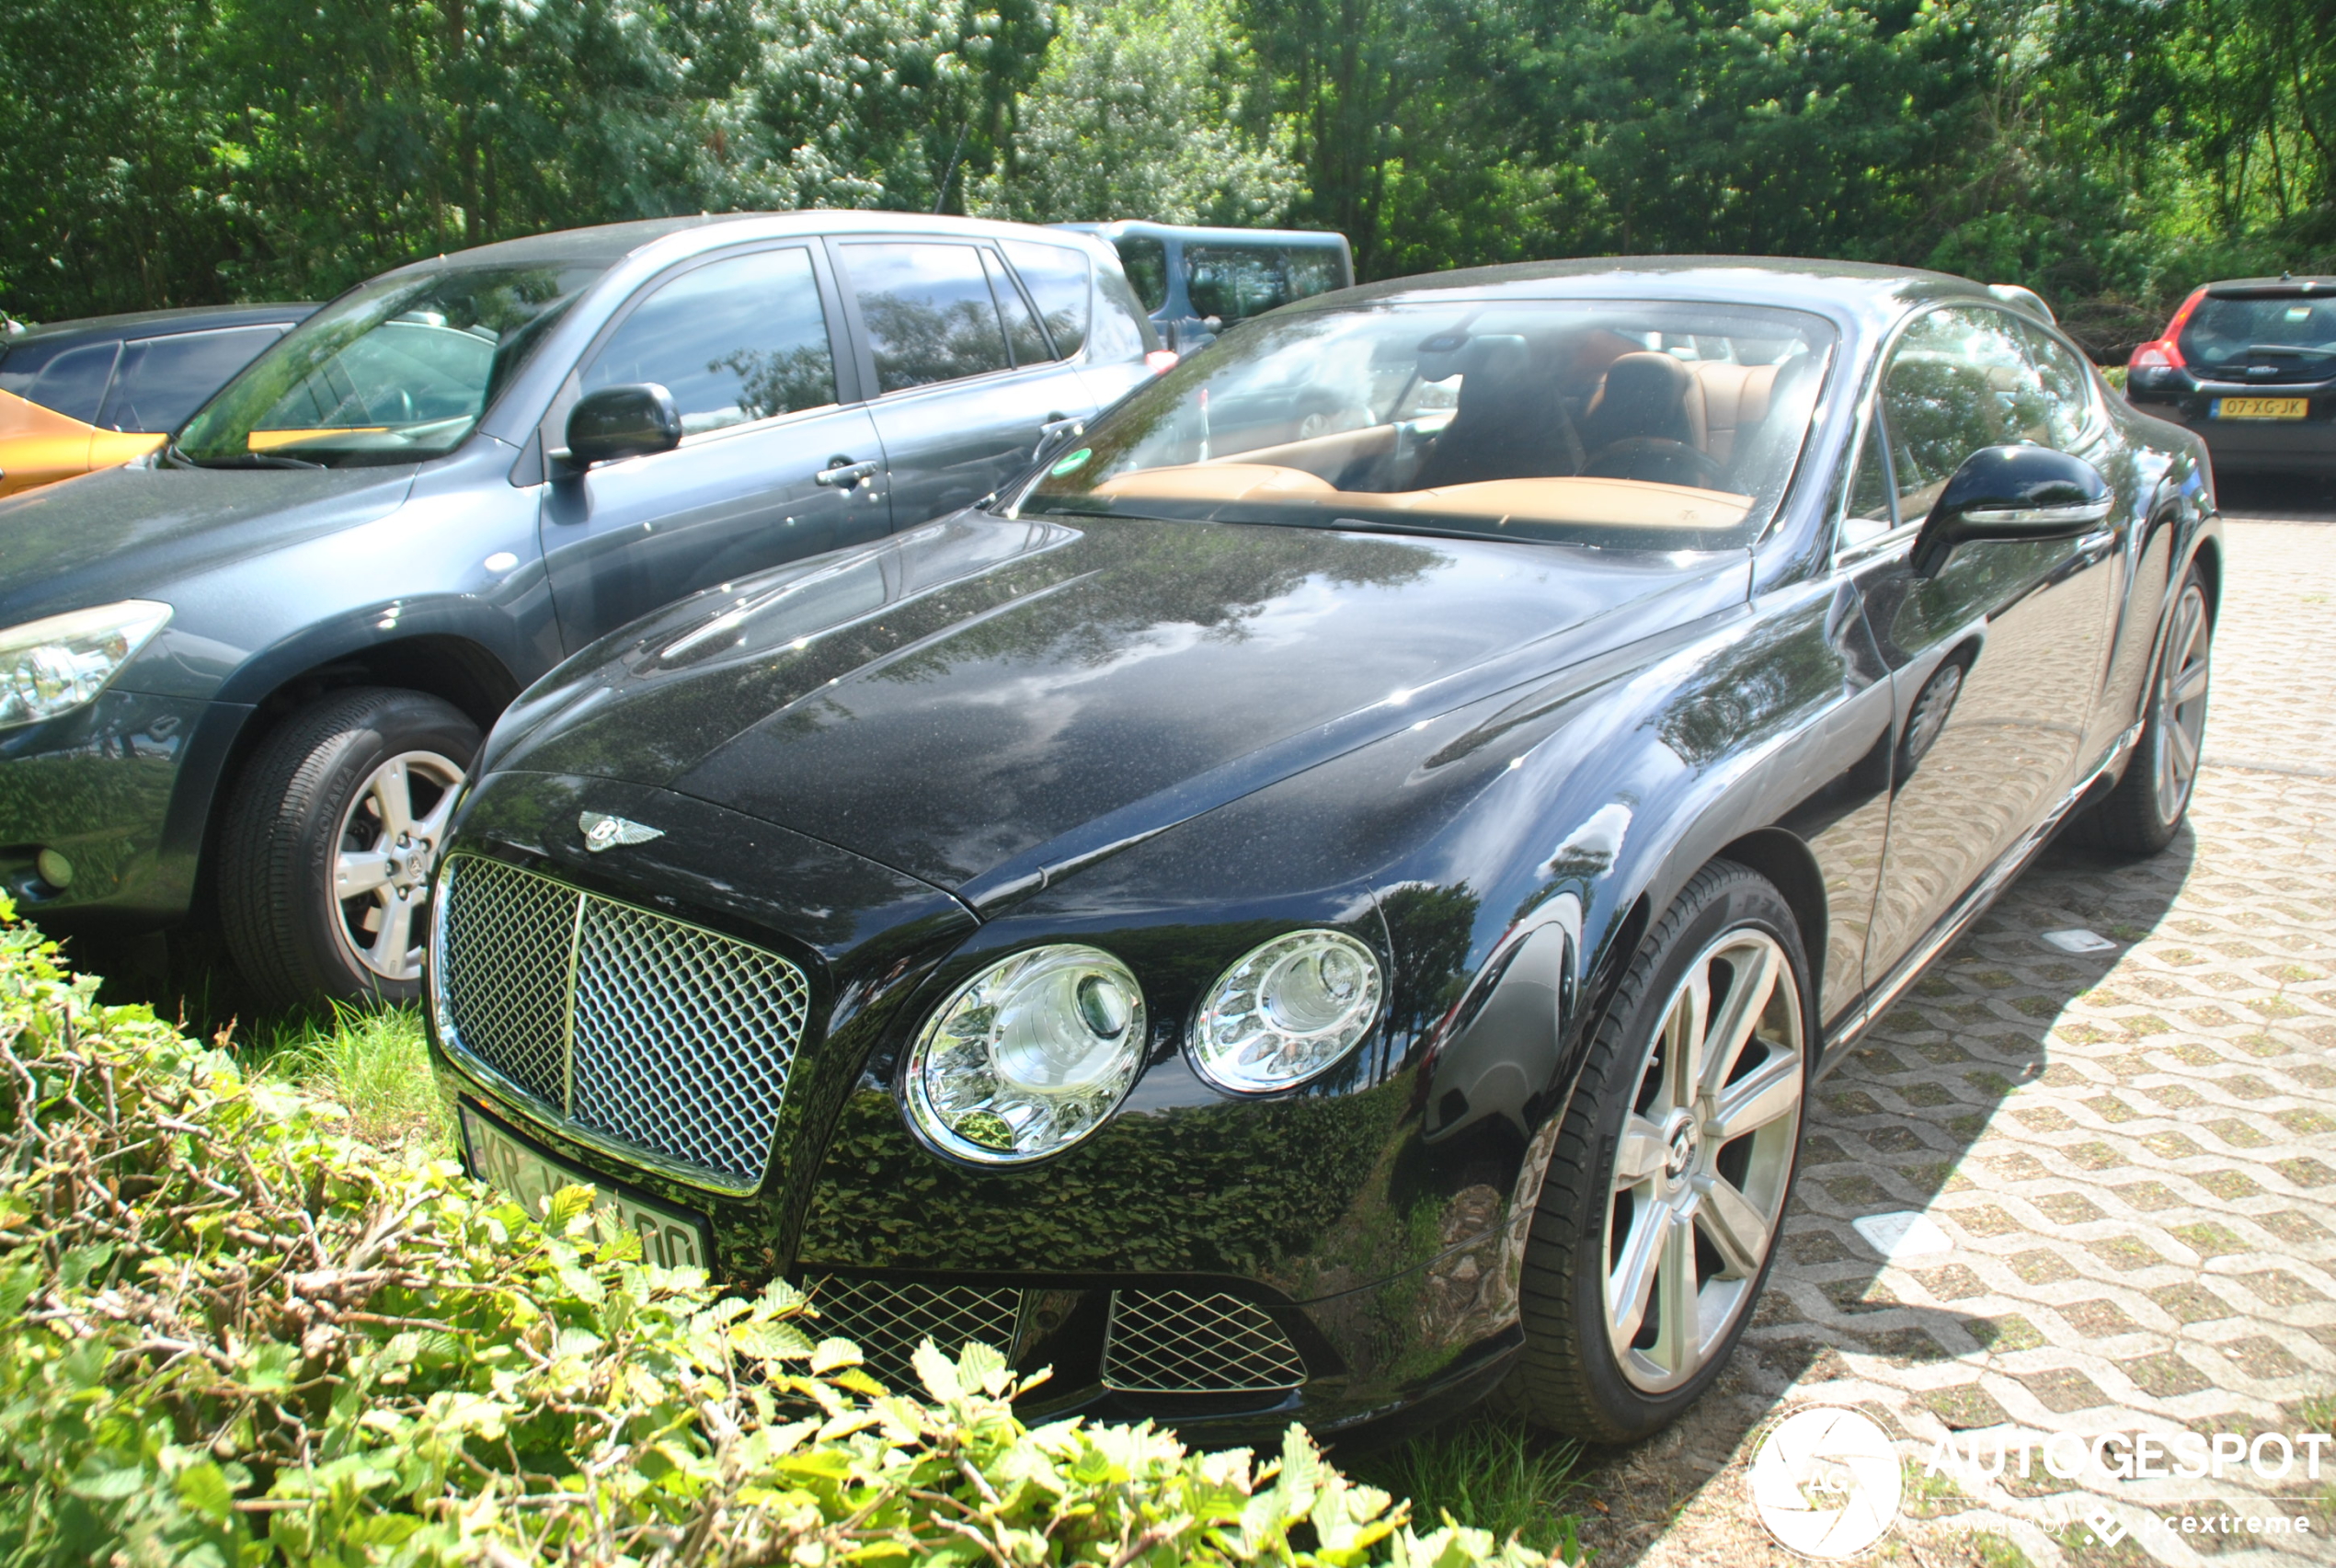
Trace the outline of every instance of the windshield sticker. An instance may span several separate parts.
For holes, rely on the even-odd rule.
[[[1086,464],[1093,455],[1092,448],[1082,448],[1067,455],[1053,464],[1049,470],[1050,476],[1061,476],[1073,473]]]

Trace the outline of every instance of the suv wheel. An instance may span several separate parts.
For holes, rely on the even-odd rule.
[[[324,999],[409,1001],[419,997],[430,880],[456,795],[481,740],[471,719],[439,698],[410,691],[366,688],[338,692],[292,715],[265,739],[244,771],[227,809],[219,843],[221,911],[230,951],[266,1006],[292,1007]]]
[[[1646,939],[1595,1035],[1548,1169],[1530,1232],[1520,1290],[1526,1345],[1501,1397],[1535,1424],[1606,1443],[1637,1440],[1668,1423],[1716,1378],[1746,1324],[1770,1266],[1794,1178],[1814,1035],[1810,972],[1794,916],[1774,886],[1746,866],[1719,861],[1697,875]]]

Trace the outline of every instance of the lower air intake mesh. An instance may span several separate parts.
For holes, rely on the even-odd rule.
[[[819,1318],[802,1325],[814,1338],[835,1337],[851,1340],[863,1351],[867,1370],[888,1387],[913,1393],[921,1388],[910,1359],[919,1343],[928,1338],[953,1362],[968,1340],[981,1343],[1011,1356],[1023,1293],[1014,1288],[937,1285],[830,1276],[805,1282]]]
[[[1222,1393],[1274,1391],[1293,1389],[1304,1381],[1303,1359],[1273,1317],[1258,1306],[1225,1293],[1199,1297],[1178,1289],[1114,1291],[1101,1376],[1105,1387],[1120,1391],[1150,1393]]]

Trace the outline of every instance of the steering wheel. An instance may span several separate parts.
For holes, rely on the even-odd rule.
[[[1581,472],[1586,476],[1630,479],[1715,489],[1724,486],[1725,469],[1719,462],[1689,443],[1664,438],[1632,437],[1610,441],[1593,454]]]

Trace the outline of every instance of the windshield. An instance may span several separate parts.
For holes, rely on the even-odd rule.
[[[1706,303],[1561,301],[1362,306],[1277,316],[1244,325],[1138,395],[1045,470],[1020,509],[1046,513],[1108,513],[1336,527],[1374,524],[1419,531],[1678,549],[1718,549],[1748,544],[1773,513],[1792,474],[1835,338],[1829,326],[1804,313]]]
[[[409,463],[443,455],[460,444],[568,305],[606,269],[602,266],[573,265],[460,269],[378,279],[326,307],[261,356],[189,421],[172,448],[173,456],[208,466],[357,466]]]

